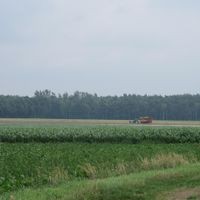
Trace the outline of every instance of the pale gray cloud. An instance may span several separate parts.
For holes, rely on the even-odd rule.
[[[77,0],[73,1],[63,0],[26,1],[2,0],[0,4],[0,86],[0,94],[10,94],[31,95],[37,89],[43,89],[47,88],[62,93],[66,91],[72,92],[76,90],[86,91],[103,95],[128,93],[151,94],[199,93],[200,80],[198,76],[200,72],[200,61],[199,57],[200,47],[200,29],[199,25],[200,17],[199,9],[200,5],[199,1],[195,0],[188,1],[184,0],[173,1],[143,0],[105,0],[97,1],[87,0],[83,1]]]

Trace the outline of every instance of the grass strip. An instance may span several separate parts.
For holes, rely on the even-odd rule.
[[[10,199],[19,200],[48,200],[88,200],[111,200],[115,199],[124,200],[137,199],[139,200],[146,199],[150,200],[159,198],[160,199],[165,199],[168,197],[159,195],[159,194],[179,188],[185,187],[192,188],[200,186],[200,174],[199,176],[200,164],[197,163],[174,168],[172,169],[156,170],[152,170],[128,175],[122,176],[103,179],[91,180],[73,181],[66,183],[60,185],[55,187],[45,187],[38,189],[29,188],[29,189],[22,190],[12,193],[8,193],[1,196],[1,200],[12,200]]]

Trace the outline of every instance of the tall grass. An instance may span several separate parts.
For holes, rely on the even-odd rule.
[[[196,159],[194,158],[189,158],[181,154],[173,153],[169,153],[165,154],[161,153],[162,154],[158,154],[151,158],[143,158],[141,162],[141,168],[146,170],[153,169],[169,168],[173,168],[182,165],[189,164],[191,162],[196,162]]]
[[[10,200],[11,196],[15,200],[45,200],[50,199],[73,200],[113,200],[111,199],[128,200],[132,199],[141,200],[146,199],[150,200],[161,199],[172,199],[171,193],[168,191],[173,191],[178,188],[190,188],[192,187],[199,188],[200,184],[200,179],[199,175],[200,165],[198,164],[194,164],[190,165],[187,165],[176,168],[163,170],[154,170],[131,174],[125,176],[113,177],[104,179],[92,180],[73,181],[70,183],[64,183],[58,186],[54,187],[32,188],[27,189],[16,192],[8,193],[1,196],[1,200]],[[190,194],[188,199],[192,197]],[[197,197],[192,199],[198,199]]]

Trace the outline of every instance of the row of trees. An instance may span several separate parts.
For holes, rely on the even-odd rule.
[[[0,117],[9,117],[38,118],[57,118],[80,119],[132,119],[147,115],[151,116],[155,119],[174,120],[200,120],[200,94],[195,95],[183,94],[185,95],[162,96],[155,95],[153,96],[129,95],[125,94],[122,96],[106,96],[104,97],[83,92],[76,92],[72,95],[65,93],[62,95],[57,95],[49,90],[45,90],[43,91],[36,91],[33,97],[8,96],[0,95]]]

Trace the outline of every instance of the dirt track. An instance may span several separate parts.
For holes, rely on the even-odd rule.
[[[27,119],[21,118],[0,118],[0,125],[118,125],[137,126],[149,126],[158,127],[165,126],[184,127],[200,127],[200,121],[162,121],[154,120],[152,124],[140,125],[142,124],[129,124],[129,120],[93,120],[73,119],[35,119],[31,118]]]
[[[164,199],[169,200],[187,200],[191,199],[200,200],[200,188],[180,188],[182,189],[178,189],[170,193],[166,194],[167,197]]]

